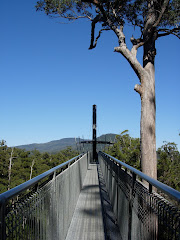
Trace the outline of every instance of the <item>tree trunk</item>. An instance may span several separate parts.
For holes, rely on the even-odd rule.
[[[10,190],[11,180],[11,172],[12,164],[13,154],[14,148],[12,148],[11,155],[9,160],[9,164],[8,175],[8,190]]]
[[[143,66],[147,74],[141,80],[142,91],[141,96],[141,152],[141,162],[142,172],[155,179],[157,179],[157,167],[156,144],[156,130],[155,126],[156,116],[156,112],[155,89],[155,70],[154,66],[155,50],[155,39],[151,37],[151,41],[149,41],[144,45],[144,49]]]
[[[33,158],[32,165],[30,167],[31,171],[30,172],[30,181],[32,178],[33,168],[35,161]]]
[[[142,42],[138,39],[130,38],[133,46],[130,52],[125,42],[125,36],[123,32],[123,27],[119,28],[113,28],[113,30],[117,36],[119,41],[119,47],[114,48],[115,52],[121,53],[128,61],[138,77],[142,85],[136,84],[134,89],[140,94],[141,98],[141,131],[140,135],[141,139],[141,162],[142,172],[155,179],[157,179],[157,168],[156,145],[156,133],[155,126],[156,114],[155,91],[155,76],[154,61],[156,53],[155,42],[157,38],[157,34],[156,27],[154,27],[156,20],[156,12],[154,9],[154,1],[148,1],[148,11],[147,16],[144,23],[143,35]],[[143,68],[136,57],[138,48],[143,46],[144,50],[143,59]]]

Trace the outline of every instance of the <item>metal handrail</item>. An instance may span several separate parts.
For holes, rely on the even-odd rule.
[[[152,189],[152,186],[156,187],[156,188],[165,193],[169,196],[173,198],[179,203],[180,203],[180,192],[170,187],[165,184],[162,183],[157,180],[154,179],[150,177],[138,170],[123,162],[113,157],[112,156],[100,151],[99,154],[103,155],[108,158],[128,169],[130,171],[136,175],[137,175],[142,179],[143,179],[149,183],[149,189]]]
[[[42,180],[47,177],[51,176],[52,175],[57,171],[61,169],[66,166],[71,164],[83,156],[85,154],[81,154],[77,156],[55,167],[37,176],[32,179],[25,182],[7,191],[1,194],[0,195],[0,205],[10,199],[14,197],[15,196],[19,195],[19,194],[27,189],[31,188],[37,184]]]

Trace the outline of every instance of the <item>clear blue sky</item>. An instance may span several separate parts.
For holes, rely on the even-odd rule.
[[[0,82],[1,110],[0,139],[6,140],[8,146],[46,142],[67,137],[78,137],[91,138],[92,110],[92,105],[97,104],[98,130],[98,135],[109,133],[119,133],[128,128],[131,136],[140,137],[140,96],[133,90],[135,84],[140,83],[129,65],[121,55],[112,51],[117,45],[117,38],[110,32],[105,32],[99,40],[97,47],[93,50],[88,50],[90,39],[90,23],[86,20],[68,24],[61,24],[62,19],[51,19],[42,13],[35,11],[36,0],[8,0],[1,2],[0,19]],[[156,132],[157,140],[157,147],[161,146],[165,140],[177,143],[180,148],[180,100],[180,78],[179,74],[180,66],[179,62],[180,42],[174,35],[157,41],[156,74],[157,128]],[[132,35],[131,28],[127,28],[128,38]],[[141,58],[142,51],[138,56]]]

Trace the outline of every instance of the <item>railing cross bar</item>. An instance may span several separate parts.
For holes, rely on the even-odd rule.
[[[34,186],[39,182],[45,178],[50,176],[54,174],[54,172],[59,170],[68,165],[73,163],[75,160],[80,158],[83,154],[78,155],[78,156],[73,158],[68,161],[61,164],[49,170],[44,173],[41,174],[36,177],[32,178],[34,179],[28,180],[28,181],[21,184],[16,187],[5,192],[1,194],[0,195],[0,203],[1,203],[3,198],[4,198],[6,202],[9,199],[14,197],[15,196],[19,195],[21,192]]]

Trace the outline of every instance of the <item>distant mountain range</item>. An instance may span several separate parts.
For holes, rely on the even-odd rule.
[[[79,143],[82,141],[87,140],[89,139],[73,138],[63,138],[63,139],[51,141],[46,143],[38,143],[40,144],[35,143],[26,145],[20,145],[15,147],[17,148],[24,149],[27,151],[37,150],[41,152],[41,153],[44,152],[55,153],[64,149],[70,146],[71,147],[76,150],[79,150],[80,152],[85,151],[87,151],[91,149],[91,144],[85,144]],[[96,139],[100,141],[105,141],[114,142],[116,134],[104,134],[106,135],[101,135],[101,136]],[[98,150],[103,150],[105,145],[103,144],[98,144],[97,147]]]

